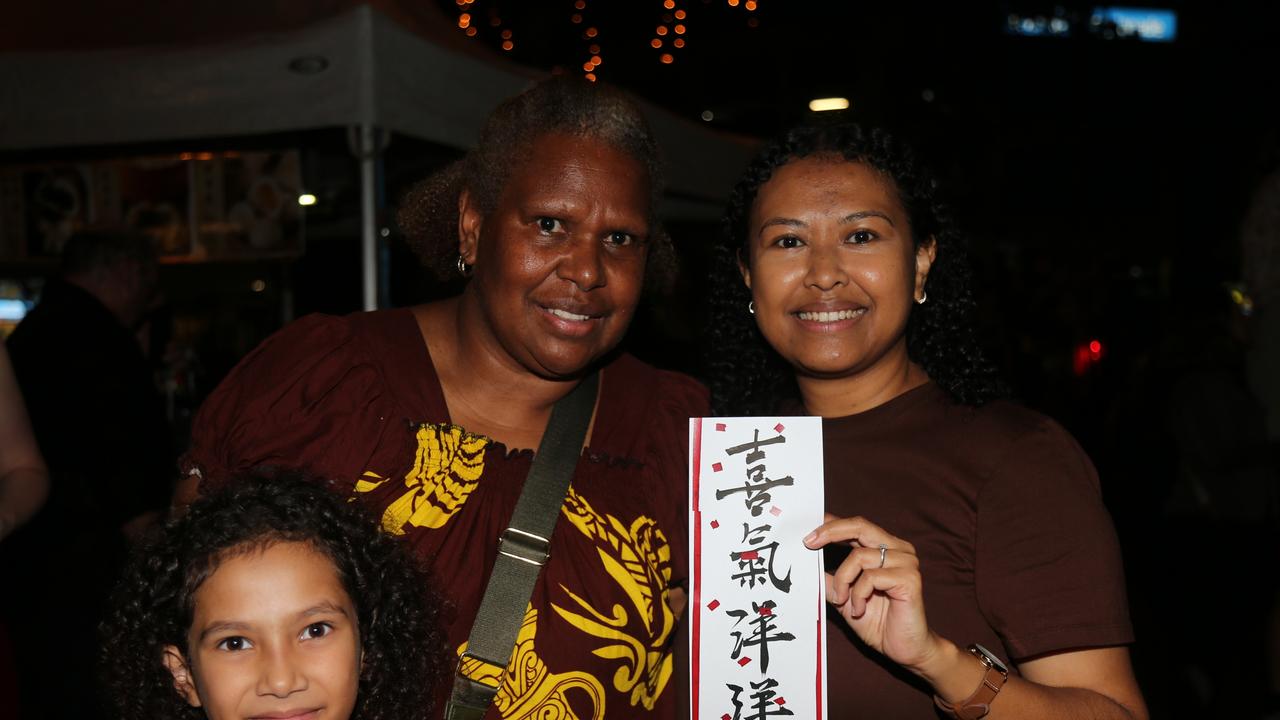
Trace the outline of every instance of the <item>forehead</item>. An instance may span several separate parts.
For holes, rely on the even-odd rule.
[[[776,169],[768,181],[761,186],[752,207],[752,222],[760,221],[765,215],[837,212],[848,212],[860,210],[878,210],[894,218],[902,217],[905,213],[892,180],[882,172],[865,163],[827,156],[811,156],[792,161]]]
[[[592,186],[605,186],[613,192],[635,195],[643,211],[648,207],[649,178],[647,168],[640,160],[624,150],[599,138],[556,132],[550,132],[539,136],[531,141],[521,161],[512,168],[502,193],[504,198],[525,196],[538,193],[579,192]]]
[[[254,548],[227,557],[196,591],[193,629],[203,620],[269,620],[276,617],[290,615],[325,601],[349,605],[350,601],[332,560],[309,544],[297,542],[277,542],[260,549]]]

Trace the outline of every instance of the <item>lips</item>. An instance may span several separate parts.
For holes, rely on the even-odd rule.
[[[792,311],[791,315],[800,321],[801,325],[812,330],[837,330],[851,325],[859,321],[870,309],[866,306],[855,302],[828,300],[808,303]]]
[[[573,313],[569,311],[556,308],[547,308],[546,310],[551,314],[557,317],[565,320],[581,322],[591,319],[591,315]]]
[[[607,314],[600,309],[578,304],[558,303],[556,304],[538,304],[537,306],[553,330],[562,335],[570,337],[580,337],[590,334]]]
[[[846,309],[831,311],[802,311],[795,313],[798,318],[807,322],[828,323],[832,323],[845,320],[851,320],[866,313],[866,308],[857,308],[855,309]]]
[[[249,720],[314,720],[319,717],[320,713],[323,708],[318,707],[295,709],[253,715]]]

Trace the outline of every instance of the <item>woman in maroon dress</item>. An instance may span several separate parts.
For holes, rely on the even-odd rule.
[[[555,78],[499,106],[468,157],[412,193],[401,216],[408,236],[422,241],[422,255],[470,278],[460,296],[422,306],[339,317],[304,317],[268,340],[238,366],[203,406],[182,470],[203,484],[220,482],[256,465],[286,466],[349,481],[353,495],[375,505],[385,531],[402,536],[429,565],[450,605],[445,620],[452,649],[462,653],[494,560],[498,538],[506,526],[554,404],[593,371],[600,371],[599,395],[588,437],[551,542],[553,551],[537,582],[507,670],[465,661],[462,672],[501,685],[489,718],[660,717],[672,713],[672,638],[684,601],[687,418],[706,414],[706,390],[685,376],[655,369],[616,349],[636,309],[644,277],[664,253],[665,238],[653,218],[659,180],[655,145],[635,106],[616,93],[587,83]],[[449,228],[447,245],[437,243],[436,227]]]

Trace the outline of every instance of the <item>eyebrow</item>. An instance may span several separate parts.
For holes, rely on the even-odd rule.
[[[205,640],[208,636],[224,632],[235,631],[243,632],[249,630],[249,625],[245,623],[233,621],[215,621],[204,628],[199,636],[199,641]]]
[[[347,617],[348,613],[341,606],[329,601],[325,601],[304,610],[297,615],[300,617],[307,617],[324,614],[338,614]]]
[[[226,620],[219,620],[211,623],[204,628],[199,637],[200,642],[205,640],[208,636],[225,632],[246,632],[251,628],[248,623]],[[318,615],[331,614],[338,614],[348,618],[347,610],[332,602],[326,601],[308,608],[298,613],[297,617],[306,618]]]
[[[806,227],[807,224],[795,218],[772,218],[762,223],[759,233],[762,235],[764,230],[773,226],[800,227]]]
[[[892,219],[885,213],[874,210],[864,210],[851,213],[840,219],[840,224],[846,224],[871,217],[880,218],[888,222],[890,226],[897,227]],[[781,217],[776,217],[766,221],[760,226],[760,235],[768,227],[777,226],[794,227],[798,228],[807,227],[806,223],[797,219]]]
[[[841,224],[845,224],[870,217],[878,217],[888,222],[890,226],[896,227],[892,219],[886,214],[882,212],[874,210],[866,210],[864,211],[858,211],[850,214],[841,219]]]

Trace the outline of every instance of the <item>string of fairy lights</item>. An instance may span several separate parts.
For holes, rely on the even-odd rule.
[[[660,0],[659,20],[648,46],[659,65],[674,65],[689,44],[690,24],[690,10],[682,5],[688,5],[690,0]],[[568,22],[579,28],[585,58],[580,67],[584,77],[593,82],[599,78],[599,69],[603,63],[601,26],[590,22],[589,0],[573,0]],[[455,0],[458,7],[457,27],[468,37],[477,38],[476,0]],[[487,9],[488,25],[499,33],[502,51],[510,52],[516,49],[514,30],[504,26],[500,13],[495,6]],[[759,27],[759,18],[755,16],[759,7],[759,0],[723,0],[729,8],[739,8],[748,14],[747,25],[752,28]],[[705,6],[713,0],[702,0]]]

